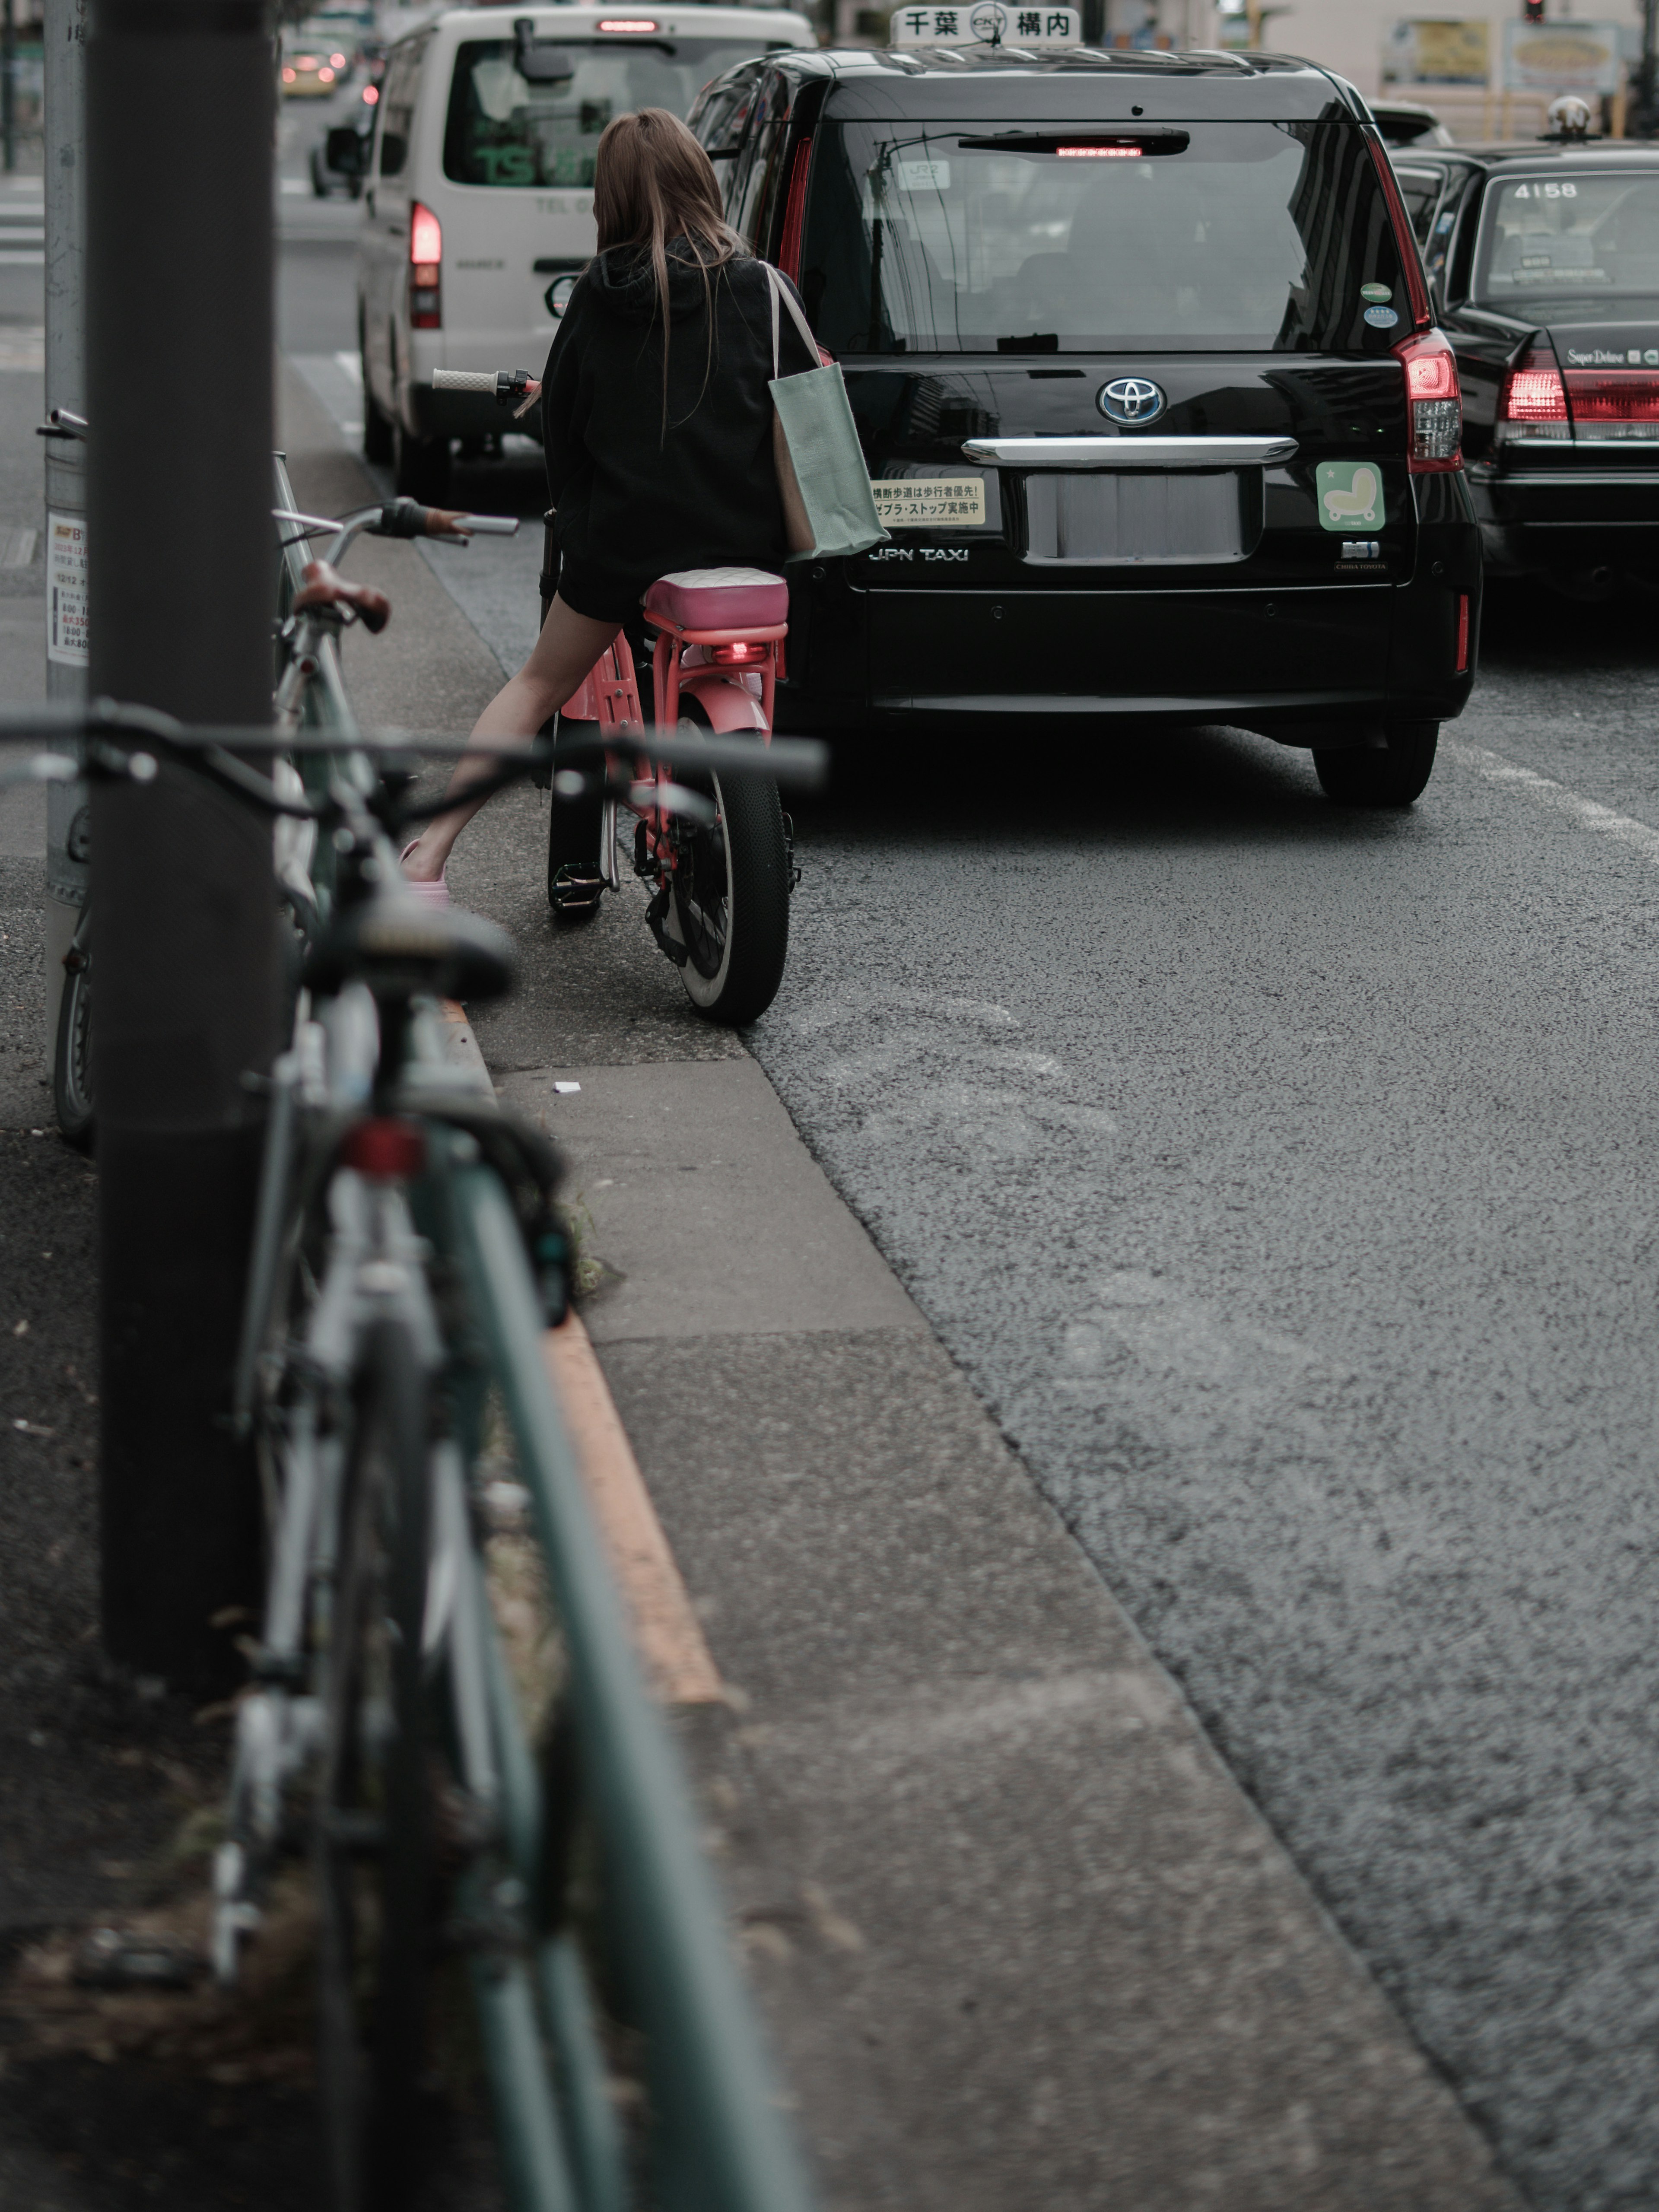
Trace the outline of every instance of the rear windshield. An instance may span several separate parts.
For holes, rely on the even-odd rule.
[[[972,352],[1119,349],[1383,351],[1410,327],[1398,252],[1368,149],[1349,122],[1090,125],[1032,123],[834,124],[823,131],[813,167],[801,281],[822,343],[836,352]],[[1111,131],[1150,133],[1140,153],[1103,151]]]
[[[447,178],[464,184],[504,186],[590,186],[599,137],[613,117],[654,105],[684,117],[702,86],[731,65],[755,55],[757,41],[750,40],[568,40],[561,45],[574,70],[568,78],[531,84],[517,70],[513,41],[467,41],[457,52],[446,128],[444,167]]]
[[[1496,184],[1488,191],[1473,296],[1503,313],[1537,320],[1626,321],[1659,317],[1659,172],[1624,175],[1553,173]]]

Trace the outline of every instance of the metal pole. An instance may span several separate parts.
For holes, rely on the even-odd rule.
[[[84,416],[85,65],[87,0],[46,0],[44,26],[44,150],[46,404]],[[85,446],[77,440],[45,439],[47,611],[46,696],[53,701],[85,699],[87,670],[85,629]],[[52,1066],[64,981],[63,963],[86,897],[89,819],[84,786],[48,786],[46,886],[46,1065]]]
[[[15,77],[16,46],[14,0],[0,0],[0,140],[3,145],[3,167],[5,173],[12,173],[15,167]]]
[[[251,1452],[230,1436],[227,1414],[258,1170],[261,1079],[277,1042],[278,967],[269,822],[168,769],[151,786],[94,787],[94,1085],[99,1115],[103,1627],[110,1655],[145,1671],[204,1688],[238,1679],[235,1608],[258,1603],[260,1511]],[[271,509],[273,55],[268,9],[258,0],[94,0],[88,60],[88,342],[91,681],[94,693],[158,707],[189,722],[269,720],[275,568]],[[188,117],[188,128],[157,132],[159,115]]]

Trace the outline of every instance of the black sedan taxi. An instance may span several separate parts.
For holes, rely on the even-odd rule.
[[[821,344],[842,364],[890,542],[857,558],[795,568],[781,724],[793,728],[896,732],[926,717],[1049,715],[1079,727],[1231,722],[1311,750],[1327,793],[1355,803],[1407,804],[1428,780],[1440,722],[1460,713],[1470,689],[1480,595],[1480,538],[1462,468],[1460,394],[1452,349],[1434,328],[1424,272],[1387,151],[1360,96],[1316,65],[1277,57],[1025,46],[1018,35],[1053,19],[1020,13],[1002,43],[781,53],[732,68],[703,91],[690,121],[723,174],[727,216],[753,248],[797,278]],[[908,9],[915,25],[959,11]]]
[[[1659,585],[1659,148],[1571,140],[1449,151],[1413,145],[1395,155],[1401,182],[1429,269],[1441,325],[1455,349],[1464,398],[1467,469],[1491,574],[1537,574],[1577,597],[1602,598],[1632,578]]]

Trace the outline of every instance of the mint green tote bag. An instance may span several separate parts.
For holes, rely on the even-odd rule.
[[[818,353],[817,342],[792,293],[769,263],[765,264],[770,294],[774,377],[769,385],[775,404],[774,444],[787,524],[790,559],[824,559],[855,554],[887,541],[890,534],[878,520],[868,473],[838,363],[780,378],[780,305],[787,308],[811,353]]]

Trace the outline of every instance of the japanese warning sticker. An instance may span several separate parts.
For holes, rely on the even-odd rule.
[[[51,513],[48,517],[46,550],[47,613],[47,658],[52,662],[85,666],[88,661],[87,617],[87,536],[84,518]]]
[[[878,519],[886,528],[983,526],[987,519],[983,476],[872,480],[872,489]]]
[[[1321,526],[1328,531],[1351,533],[1356,525],[1379,528],[1385,521],[1384,501],[1380,470],[1373,463],[1320,463],[1316,468],[1316,493]]]

